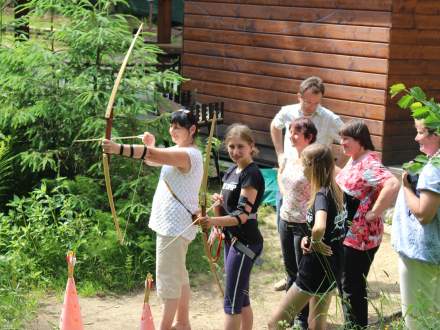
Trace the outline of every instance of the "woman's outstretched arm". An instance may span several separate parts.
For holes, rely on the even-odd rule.
[[[179,150],[179,148],[168,148],[148,147],[145,145],[118,144],[110,140],[104,139],[102,143],[103,151],[110,154],[117,154],[136,159],[143,159],[145,163],[150,162],[162,165],[168,165],[177,167],[180,170],[185,173],[191,169],[191,162],[188,153],[184,150]]]

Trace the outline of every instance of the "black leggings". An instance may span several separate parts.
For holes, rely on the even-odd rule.
[[[308,231],[306,223],[289,223],[280,218],[279,227],[279,231],[281,244],[284,263],[287,275],[286,292],[290,288],[297,278],[298,268],[303,255],[301,247],[301,239],[305,236],[307,236]],[[307,326],[309,312],[308,303],[298,315],[298,319],[302,321]]]
[[[344,246],[344,260],[342,278],[343,305],[346,327],[349,329],[362,329],[368,325],[368,311],[367,286],[367,280],[366,282],[370,267],[374,259],[375,254],[379,247],[364,251],[354,249],[350,247]]]

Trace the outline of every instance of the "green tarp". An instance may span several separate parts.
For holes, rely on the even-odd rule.
[[[276,196],[278,191],[277,176],[277,170],[272,168],[267,168],[269,169],[261,169],[265,183],[265,192],[263,196],[263,201],[262,203],[266,205],[276,206]]]

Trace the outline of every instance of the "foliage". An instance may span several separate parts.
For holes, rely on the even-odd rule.
[[[10,151],[9,145],[10,137],[4,137],[0,136],[0,202],[6,196],[12,181],[12,164],[13,158]]]
[[[126,271],[143,273],[151,269],[153,264],[152,253],[154,245],[142,221],[132,219],[127,225],[125,245],[116,245],[116,235],[110,214],[100,211],[100,206],[106,202],[106,196],[98,193],[101,187],[91,179],[79,176],[74,180],[60,179],[43,182],[40,188],[34,190],[29,197],[15,197],[9,204],[9,212],[1,216],[0,243],[0,254],[12,261],[14,268],[20,272],[12,276],[22,286],[46,286],[55,278],[66,272],[65,255],[66,251],[73,250],[77,252],[78,258],[76,277],[79,281],[88,280],[100,282],[108,289],[124,290],[134,288],[133,275]],[[127,222],[128,211],[120,217],[123,230]],[[151,174],[142,178],[143,183],[154,180],[155,174]],[[143,206],[139,213],[149,214],[148,206]]]
[[[101,188],[95,180],[84,177],[78,177],[74,180],[60,179],[45,181],[27,197],[15,197],[9,204],[9,212],[0,216],[0,270],[2,274],[9,274],[0,280],[0,291],[16,291],[20,292],[34,288],[64,287],[67,271],[65,257],[66,251],[75,250],[79,258],[74,272],[78,283],[94,283],[105,290],[119,291],[130,290],[138,286],[145,273],[154,269],[154,241],[150,231],[145,228],[145,217],[149,212],[150,205],[140,204],[140,197],[132,201],[137,213],[143,216],[129,220],[128,212],[133,210],[125,205],[129,202],[120,203],[119,207],[126,210],[120,217],[122,229],[126,229],[124,245],[116,244],[116,235],[110,214],[99,210],[106,201],[106,196],[100,193]],[[156,183],[157,173],[152,172],[141,178],[140,186],[148,186]]]
[[[403,109],[408,109],[411,111],[411,115],[416,119],[423,119],[426,126],[436,130],[438,135],[440,132],[440,104],[435,101],[434,98],[428,99],[425,93],[421,88],[417,86],[407,89],[405,85],[401,83],[390,86],[390,93],[392,98],[401,93],[405,93],[398,102],[399,107]]]
[[[111,13],[111,8],[120,1],[101,0],[92,2],[85,0],[80,2],[64,1],[29,1],[32,15],[41,15],[55,11],[66,18],[66,23],[52,33],[51,37],[58,46],[54,49],[47,45],[34,41],[16,43],[10,47],[0,47],[0,132],[12,136],[11,148],[17,156],[14,166],[16,177],[21,179],[15,187],[23,187],[19,194],[33,187],[44,177],[66,176],[70,178],[85,172],[95,176],[100,170],[96,165],[100,155],[98,147],[91,151],[90,145],[71,144],[76,138],[102,136],[105,124],[102,120],[117,71],[132,38],[126,16]],[[135,133],[141,123],[140,119],[155,113],[155,102],[162,90],[177,87],[181,80],[180,76],[169,71],[159,73],[156,69],[156,56],[160,51],[156,46],[144,44],[139,39],[116,99],[114,136]]]
[[[411,111],[411,114],[414,119],[423,119],[424,125],[429,128],[434,129],[440,136],[440,104],[436,102],[433,98],[428,99],[424,91],[420,87],[416,86],[408,89],[402,82],[391,86],[389,91],[392,98],[400,94],[404,94],[397,103],[400,108]],[[403,168],[413,174],[420,172],[423,167],[428,161],[428,157],[425,155],[418,155],[413,161],[404,164]],[[436,166],[440,166],[440,157],[436,157],[431,160]]]
[[[0,287],[0,319],[0,326],[20,328],[20,315],[33,305],[27,293],[37,288],[61,288],[65,286],[66,274],[65,252],[74,249],[79,259],[74,273],[78,283],[84,283],[83,292],[90,295],[96,288],[115,291],[131,290],[141,284],[147,271],[152,271],[154,263],[154,241],[150,230],[146,228],[158,175],[157,169],[144,170],[140,163],[112,156],[111,165],[112,182],[118,215],[125,238],[125,244],[119,246],[108,206],[101,166],[101,149],[98,143],[73,143],[77,139],[103,136],[105,122],[103,118],[117,72],[132,39],[130,22],[137,19],[113,13],[113,8],[122,0],[29,0],[30,18],[37,16],[53,17],[54,13],[63,18],[50,33],[48,41],[32,40],[0,45],[0,185],[8,200],[0,210]],[[144,44],[140,37],[137,42],[117,95],[114,110],[113,136],[138,135],[146,129],[156,134],[158,144],[169,145],[167,115],[156,117],[156,105],[162,91],[176,90],[182,79],[178,74],[168,71],[162,72],[156,71],[157,55],[161,50],[150,44]],[[9,28],[18,22],[11,21]],[[14,313],[22,308],[21,314]]]
[[[31,319],[32,315],[23,313],[23,310],[32,310],[36,308],[37,304],[38,293],[34,292],[30,294],[26,292],[23,288],[18,287],[12,288],[9,286],[5,287],[0,284],[0,295],[1,299],[0,310],[0,329],[22,329],[22,323]],[[0,255],[0,271],[6,271],[9,269],[4,266],[4,258]]]

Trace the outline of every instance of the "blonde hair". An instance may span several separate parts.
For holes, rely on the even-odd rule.
[[[421,125],[427,130],[429,135],[438,135],[437,132],[437,130],[433,128],[428,127],[425,123],[425,119],[414,119],[415,124],[419,123]]]
[[[236,137],[246,142],[250,145],[252,146],[252,150],[251,155],[252,157],[257,155],[259,151],[255,146],[255,139],[251,130],[247,125],[242,124],[238,123],[234,123],[227,128],[225,137],[224,138],[224,143],[227,147],[227,145],[232,138]]]
[[[343,195],[341,190],[336,183],[334,176],[335,165],[333,155],[329,147],[318,143],[314,143],[306,147],[301,153],[301,157],[304,168],[310,170],[310,175],[308,178],[310,182],[311,190],[311,198],[308,204],[309,207],[313,207],[315,196],[321,188],[328,188],[335,202],[338,212],[342,211],[343,207]]]

